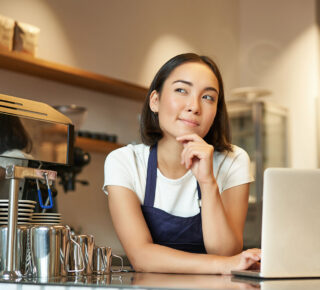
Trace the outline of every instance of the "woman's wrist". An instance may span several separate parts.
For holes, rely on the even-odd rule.
[[[216,191],[217,188],[218,190],[218,185],[215,178],[214,177],[209,180],[205,181],[198,181],[199,185],[201,189],[201,193],[212,192],[212,191]]]
[[[212,258],[211,269],[214,269],[213,274],[229,274],[234,265],[232,257],[221,256],[217,255],[212,255]]]

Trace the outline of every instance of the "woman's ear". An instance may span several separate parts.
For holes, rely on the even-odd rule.
[[[155,113],[159,112],[158,111],[159,103],[159,95],[157,91],[155,90],[154,89],[150,95],[149,101],[149,105],[152,112],[153,111]]]

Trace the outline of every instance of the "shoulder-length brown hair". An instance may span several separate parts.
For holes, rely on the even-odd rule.
[[[219,86],[219,91],[217,108],[217,112],[213,123],[204,139],[209,144],[213,145],[216,151],[232,151],[230,130],[228,116],[226,108],[223,84],[221,74],[215,62],[207,56],[202,56],[192,53],[187,53],[175,56],[165,63],[156,74],[151,84],[143,106],[140,123],[140,133],[142,142],[147,145],[153,146],[162,138],[163,134],[160,128],[159,123],[158,114],[151,111],[149,101],[151,93],[155,90],[158,92],[160,97],[164,83],[175,68],[185,63],[194,62],[203,63],[209,67],[217,78]]]

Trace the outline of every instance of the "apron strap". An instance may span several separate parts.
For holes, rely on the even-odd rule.
[[[155,198],[156,183],[157,175],[157,144],[156,144],[150,148],[150,152],[148,160],[147,175],[146,185],[144,202],[144,206],[148,206],[153,207]]]
[[[199,202],[201,202],[201,191],[198,181],[197,184],[198,198]]]
[[[150,152],[148,160],[147,172],[147,176],[145,194],[144,201],[143,205],[153,207],[154,205],[156,187],[157,173],[157,144],[156,144],[150,148]],[[200,187],[198,181],[197,183],[198,198],[199,204],[200,209],[201,207],[201,192]]]

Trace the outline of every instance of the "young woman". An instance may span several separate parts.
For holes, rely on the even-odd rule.
[[[221,75],[216,65],[210,58],[189,53],[176,56],[163,65],[155,76],[150,88],[143,108],[140,131],[143,144],[126,146],[110,153],[105,161],[105,180],[104,189],[107,194],[111,216],[118,236],[131,263],[136,271],[177,273],[228,273],[232,270],[246,269],[260,260],[260,250],[253,249],[242,252],[243,242],[243,230],[248,206],[249,184],[253,179],[249,172],[249,158],[245,151],[238,147],[230,144],[228,121]]]

